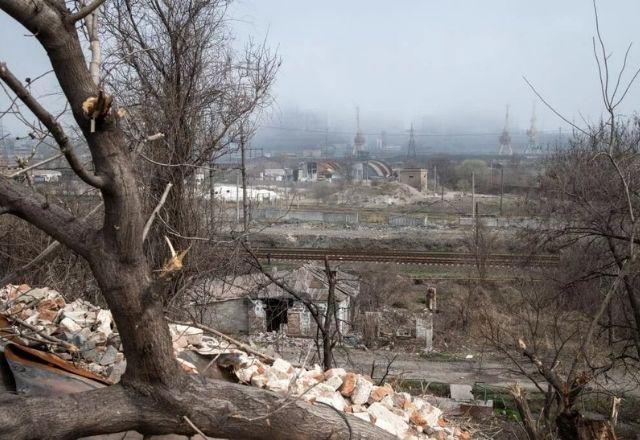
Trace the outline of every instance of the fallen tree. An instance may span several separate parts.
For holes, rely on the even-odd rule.
[[[72,439],[82,436],[133,430],[146,434],[196,434],[192,424],[207,435],[231,438],[276,438],[289,439],[340,438],[394,438],[389,434],[355,417],[345,416],[328,407],[296,401],[281,411],[282,397],[269,392],[222,382],[196,382],[180,369],[175,359],[170,334],[163,310],[159,287],[166,277],[155,277],[143,249],[143,232],[146,220],[128,146],[120,127],[117,100],[99,87],[95,67],[100,59],[99,46],[91,39],[91,63],[86,62],[77,28],[83,20],[89,20],[104,1],[78,2],[78,10],[70,11],[63,0],[0,0],[0,8],[24,26],[40,43],[46,52],[73,116],[90,150],[93,168],[89,170],[78,158],[61,123],[32,96],[29,90],[4,63],[0,63],[0,79],[40,122],[43,135],[53,138],[77,176],[100,192],[104,205],[103,224],[98,229],[13,178],[0,176],[0,214],[14,215],[39,228],[86,260],[111,311],[122,339],[128,366],[120,384],[94,391],[52,398],[5,395],[0,398],[0,437],[15,439]],[[180,266],[183,253],[179,253],[164,266],[165,273]]]

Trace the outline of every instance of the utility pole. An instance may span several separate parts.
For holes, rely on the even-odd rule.
[[[236,192],[236,222],[239,223],[240,219],[240,205],[239,201],[240,187],[240,172],[239,168],[237,173]]]
[[[410,130],[408,147],[407,154],[407,159],[414,159],[417,157],[416,146],[414,127],[413,123],[412,122]]]
[[[500,207],[500,216],[504,215],[503,214],[503,204],[504,184],[504,166],[500,164],[501,176],[501,180]]]
[[[509,107],[508,104],[506,108],[505,125],[503,131],[499,139],[499,150],[498,154],[501,155],[505,154],[513,155],[513,151],[511,143],[511,138],[509,130]]]
[[[476,217],[476,213],[475,194],[475,172],[472,172],[472,217],[474,218]]]
[[[434,193],[437,194],[437,165],[434,165]]]
[[[476,218],[474,223],[475,229],[475,242],[476,252],[478,252],[479,246],[479,220],[480,222],[479,218],[480,217]],[[478,211],[478,207],[476,202],[475,208],[476,212]],[[478,257],[478,255],[475,256]]]
[[[241,125],[240,132],[240,138],[241,160],[242,191],[243,195],[242,205],[243,223],[243,232],[247,233],[248,229],[248,211],[247,188],[247,181],[245,159],[245,152],[246,150],[244,130]]]

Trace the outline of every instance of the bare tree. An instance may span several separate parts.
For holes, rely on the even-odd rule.
[[[640,68],[624,81],[630,47],[626,52],[621,69],[613,76],[609,66],[610,60],[600,30],[595,0],[596,35],[593,39],[594,54],[598,69],[606,118],[601,122],[580,127],[567,120],[544,99],[527,80],[533,91],[559,116],[574,127],[574,137],[567,149],[560,150],[549,158],[542,180],[543,193],[536,206],[536,212],[546,214],[548,227],[529,232],[538,245],[563,250],[565,264],[573,258],[574,262],[564,267],[566,273],[552,276],[560,282],[549,287],[549,292],[527,290],[527,297],[511,311],[510,329],[487,316],[487,337],[518,366],[518,370],[546,395],[544,415],[535,427],[518,387],[513,388],[513,395],[518,400],[530,436],[558,434],[563,439],[580,439],[595,438],[593,433],[599,430],[612,439],[613,429],[605,423],[586,420],[576,405],[577,399],[603,375],[630,361],[637,371],[640,336],[640,297],[638,293],[638,210],[640,206],[640,126],[637,119],[624,120],[616,111],[640,73]],[[603,339],[603,328],[616,328],[619,340]],[[522,355],[543,379],[537,378],[513,353]]]
[[[169,182],[173,186],[162,211],[162,222],[158,222],[151,231],[149,251],[154,263],[160,263],[164,244],[163,235],[171,235],[177,248],[184,249],[192,245],[188,237],[210,237],[216,230],[212,221],[204,220],[213,214],[204,201],[205,195],[211,197],[210,204],[214,203],[213,191],[204,189],[205,177],[209,175],[209,185],[213,185],[213,165],[221,156],[237,149],[243,152],[245,141],[251,134],[260,111],[270,103],[270,93],[280,62],[263,44],[249,43],[244,50],[233,49],[234,38],[229,27],[228,0],[146,0],[140,1],[114,0],[106,3],[103,25],[106,35],[105,82],[113,88],[128,115],[123,122],[128,141],[134,144],[149,133],[162,133],[164,138],[152,144],[143,144],[141,154],[145,165],[138,168],[141,181],[146,189],[145,205],[154,207]],[[209,243],[199,246],[190,249],[190,258],[203,259],[209,257],[206,247]]]
[[[347,421],[330,408],[297,402],[285,411],[275,411],[281,403],[281,397],[266,391],[229,383],[195,381],[180,369],[175,359],[171,338],[158,290],[163,280],[155,279],[143,247],[144,212],[140,190],[131,158],[131,152],[122,129],[121,116],[116,99],[96,83],[86,62],[77,28],[78,22],[90,16],[104,1],[98,0],[71,12],[62,0],[1,0],[0,9],[23,25],[40,43],[46,52],[77,125],[89,145],[94,170],[84,167],[70,146],[64,128],[28,91],[4,63],[0,64],[0,78],[46,127],[76,174],[85,182],[100,192],[104,205],[102,225],[96,228],[12,178],[0,176],[0,213],[14,215],[36,226],[87,260],[99,287],[112,312],[123,343],[128,368],[119,384],[97,390],[54,398],[7,395],[0,400],[0,437],[16,439],[70,439],[89,435],[134,430],[147,434],[177,433],[190,435],[195,432],[194,426],[207,435],[237,438],[326,438],[328,431],[335,437],[391,438],[372,425],[348,416]]]

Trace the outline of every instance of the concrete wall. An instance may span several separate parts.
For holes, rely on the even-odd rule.
[[[416,339],[424,344],[424,350],[428,352],[432,351],[433,347],[433,312],[426,310],[424,312],[416,316]]]
[[[247,300],[243,299],[236,299],[227,301],[213,303],[203,307],[198,313],[204,325],[210,326],[224,333],[233,334],[248,334],[249,328],[248,307]]]
[[[390,215],[388,222],[390,226],[406,227],[408,226],[413,227],[422,226],[426,226],[427,222],[427,217],[416,218],[407,216],[395,215]]]
[[[253,215],[254,219],[275,220],[283,221],[290,220],[296,220],[306,222],[320,222],[338,224],[358,224],[358,213],[352,213],[330,212],[298,210],[287,210],[271,208],[254,210]]]
[[[411,186],[419,191],[427,191],[427,169],[405,169],[399,171],[399,181],[407,185]]]

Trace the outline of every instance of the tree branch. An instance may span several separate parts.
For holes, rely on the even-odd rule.
[[[93,231],[85,223],[63,208],[50,202],[42,195],[34,192],[18,182],[0,175],[0,205],[18,217],[22,218],[64,244],[71,249],[83,256],[87,254],[89,237]]]
[[[74,23],[86,17],[91,14],[107,0],[94,0],[93,2],[72,14],[66,19],[68,23]]]
[[[162,196],[160,200],[151,214],[144,227],[142,238],[143,242],[145,241],[148,234],[150,230],[155,218],[162,207],[166,201],[168,195],[173,185],[172,182],[168,183]]]
[[[31,94],[28,90],[13,74],[7,67],[5,63],[0,63],[0,78],[20,99],[29,109],[46,127],[59,145],[61,151],[64,155],[74,172],[86,183],[97,188],[104,188],[106,184],[105,178],[91,173],[85,169],[76,155],[68,137],[59,123]]]
[[[91,435],[116,433],[133,430],[155,435],[170,434],[193,435],[193,427],[184,421],[185,415],[204,435],[227,438],[318,440],[330,437],[337,440],[374,438],[384,440],[397,438],[372,424],[346,414],[337,414],[334,409],[321,405],[313,405],[301,400],[294,400],[285,411],[277,411],[287,401],[286,397],[254,387],[218,381],[196,382],[190,379],[180,389],[164,390],[156,388],[153,394],[138,392],[135,388],[116,385],[86,392],[53,397],[31,397],[4,395],[0,400],[0,437],[17,440],[28,439],[71,439]],[[349,427],[343,417],[347,417]]]
[[[41,252],[32,260],[26,264],[16,269],[12,272],[4,276],[0,281],[0,286],[4,286],[11,283],[15,283],[17,277],[30,271],[39,264],[42,263],[60,247],[60,241],[53,241]],[[82,220],[87,220],[100,209],[104,205],[100,203],[84,216]]]

